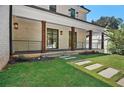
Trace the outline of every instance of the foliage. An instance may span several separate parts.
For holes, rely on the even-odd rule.
[[[124,56],[124,29],[123,24],[121,28],[117,30],[118,29],[110,29],[107,31],[107,35],[109,38],[110,43],[109,48],[110,51],[114,54],[123,54]]]
[[[92,23],[100,26],[106,27],[112,29],[118,29],[120,24],[124,21],[120,18],[115,18],[114,16],[110,17],[104,16],[106,17],[103,16],[101,17],[99,18],[101,19],[95,20],[97,21],[92,20]]]
[[[93,24],[96,24],[104,27],[108,30],[105,32],[105,35],[107,35],[109,39],[109,51],[114,54],[123,54],[124,56],[124,27],[123,20],[120,18],[115,18],[114,16],[110,17],[105,16],[107,17],[101,16],[103,17],[99,17],[101,18],[95,21],[92,21]]]

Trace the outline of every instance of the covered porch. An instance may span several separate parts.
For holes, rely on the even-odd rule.
[[[15,6],[14,5],[13,10],[14,10],[12,20],[13,18],[12,40],[12,54],[32,53],[39,53],[54,52],[54,53],[58,51],[66,51],[91,50],[100,50],[104,48],[104,37],[102,33],[103,29],[103,28],[86,23],[81,22],[78,20],[67,18],[66,20],[66,17],[62,16],[59,15],[60,19],[59,20],[51,13],[50,17],[54,17],[54,19],[52,18],[51,18],[52,20],[47,19],[47,17],[45,18],[41,18],[42,20],[36,18],[41,15],[36,14],[35,17],[30,17],[31,13],[29,16],[29,14],[26,15],[23,13],[20,14],[18,11],[20,11],[22,12],[26,10],[30,13],[34,11],[32,10],[30,10],[30,8],[26,6],[20,6],[20,8]],[[99,34],[99,40],[94,43],[93,40],[93,34],[98,32]],[[61,17],[65,20],[66,21],[62,21]],[[45,16],[50,16],[49,15],[49,14],[47,15],[44,13]],[[35,13],[37,10],[38,9],[35,9]],[[57,21],[54,20],[56,18]],[[39,12],[38,10],[37,14]],[[76,24],[74,23],[77,22]],[[61,18],[61,22],[60,20]],[[28,18],[27,16],[28,15]]]

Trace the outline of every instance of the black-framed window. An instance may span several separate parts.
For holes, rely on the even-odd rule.
[[[57,49],[58,47],[58,40],[59,42],[58,35],[58,29],[47,28],[47,48],[50,49]]]
[[[49,5],[49,10],[55,12],[56,12],[56,5]]]
[[[76,9],[71,8],[70,10],[69,8],[70,14],[70,16],[74,18],[75,18],[76,13],[75,10]]]

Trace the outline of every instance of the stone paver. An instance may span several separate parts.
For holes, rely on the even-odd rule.
[[[66,58],[71,56],[61,56],[58,58]]]
[[[106,69],[101,71],[102,72],[97,73],[100,75],[106,78],[110,78],[119,72],[119,70],[118,70],[110,67]]]
[[[116,83],[124,87],[124,78],[121,79]]]
[[[74,59],[78,57],[67,57],[63,59],[69,60],[70,59]]]
[[[74,64],[80,65],[83,65],[89,63],[93,62],[92,61],[86,60],[85,61],[81,61]]]
[[[97,64],[93,64],[85,67],[86,69],[91,70],[92,70],[102,67],[104,65],[100,64],[96,63]]]

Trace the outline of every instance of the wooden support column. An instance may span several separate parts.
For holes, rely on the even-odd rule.
[[[42,53],[45,53],[46,51],[46,21],[41,21],[42,28],[41,33],[42,31],[42,45],[41,43],[42,49]]]
[[[101,38],[101,49],[104,49],[104,33],[102,33]]]
[[[74,37],[75,31],[75,27],[71,27],[71,49],[73,52],[74,48]]]
[[[89,48],[91,51],[92,47],[92,30],[90,30],[89,33]]]

